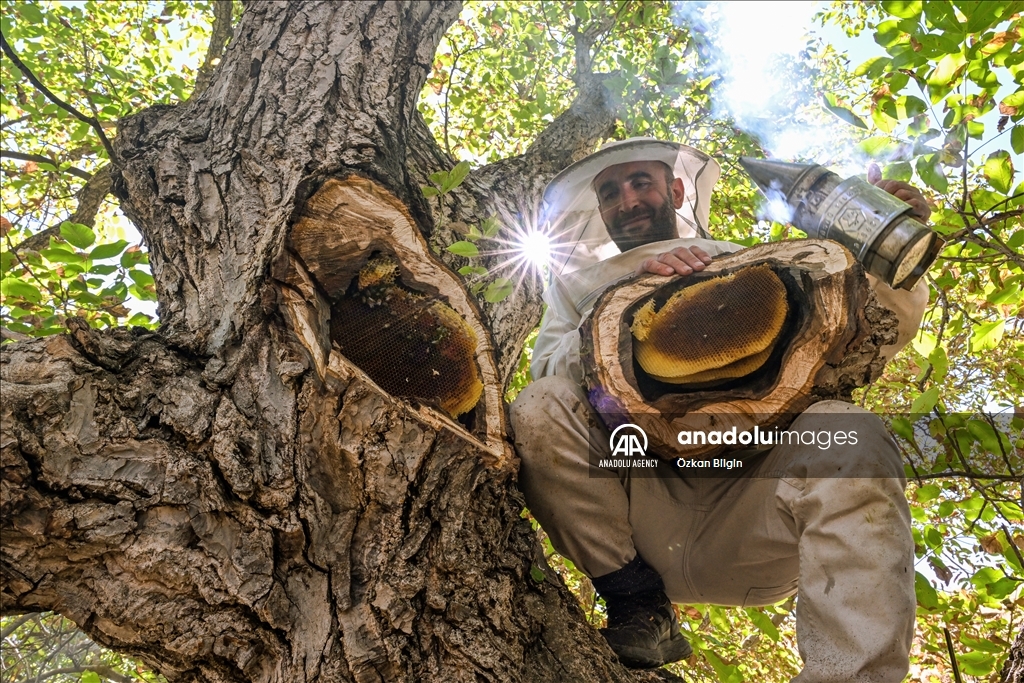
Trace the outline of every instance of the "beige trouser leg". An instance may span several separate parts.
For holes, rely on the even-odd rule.
[[[799,589],[796,632],[805,667],[795,683],[900,682],[906,674],[914,624],[913,547],[900,456],[877,416],[840,401],[818,403],[795,421],[790,430],[856,430],[859,438],[855,446],[780,445],[745,462],[744,477],[724,479],[689,477],[644,478],[625,471],[612,478],[591,477],[589,455],[608,456],[607,432],[600,428],[581,388],[560,377],[547,377],[527,386],[512,407],[511,416],[521,464],[520,483],[528,505],[558,550],[592,578],[623,567],[638,553],[662,575],[672,601],[746,606],[774,603]]]

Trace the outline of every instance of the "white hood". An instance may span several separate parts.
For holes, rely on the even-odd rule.
[[[620,252],[609,236],[599,212],[596,194],[592,186],[593,179],[608,166],[635,161],[660,161],[672,168],[675,176],[683,180],[685,192],[683,206],[676,211],[679,238],[707,237],[711,192],[720,175],[720,165],[706,154],[686,145],[649,138],[631,138],[626,140],[608,143],[597,152],[566,168],[549,183],[544,193],[543,222],[549,223],[552,237],[552,273],[556,275],[575,271]]]

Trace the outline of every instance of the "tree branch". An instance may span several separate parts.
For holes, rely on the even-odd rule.
[[[0,34],[0,49],[14,64],[29,81],[48,99],[83,122],[88,124],[95,130],[103,145],[112,163],[116,163],[116,158],[109,140],[106,135],[100,122],[96,117],[87,116],[76,108],[57,96],[43,84],[21,60],[8,43],[5,37]]]
[[[110,666],[102,665],[82,665],[84,666],[66,667],[55,669],[40,673],[35,680],[42,681],[59,675],[78,674],[88,672],[92,672],[103,678],[119,683],[133,683],[137,680],[124,675],[118,672]]]
[[[112,180],[110,172],[110,163],[98,169],[78,193],[78,205],[75,211],[67,220],[71,222],[83,224],[92,227],[95,223],[95,218],[103,202],[112,189]],[[12,251],[19,252],[26,250],[32,250],[37,251],[47,246],[50,237],[60,235],[60,222],[33,235],[13,247]]]
[[[214,14],[214,19],[210,41],[203,63],[199,68],[195,86],[190,99],[197,98],[207,89],[212,81],[213,72],[219,60],[232,33],[233,0],[214,0],[213,4]]]
[[[0,150],[0,158],[6,158],[38,163],[46,163],[58,167],[60,162],[42,155],[28,154],[7,150]],[[75,167],[71,167],[63,170],[87,181],[91,179],[93,175],[85,171]]]
[[[4,640],[25,623],[34,617],[34,613],[28,613],[13,621],[0,632],[0,641]]]

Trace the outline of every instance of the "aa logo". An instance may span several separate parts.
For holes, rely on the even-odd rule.
[[[645,456],[648,445],[648,439],[646,433],[639,427],[630,423],[617,426],[610,434],[609,445],[612,450],[611,456],[640,457]]]

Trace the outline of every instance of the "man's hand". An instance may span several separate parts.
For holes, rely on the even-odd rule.
[[[702,270],[712,262],[712,257],[696,245],[690,248],[679,247],[643,261],[636,269],[636,274],[651,273],[666,276],[675,274],[686,275]]]
[[[918,189],[906,182],[891,180],[883,180],[881,170],[877,164],[872,163],[868,168],[867,181],[910,205],[913,209],[911,215],[926,223],[930,216],[931,210],[923,195]]]

